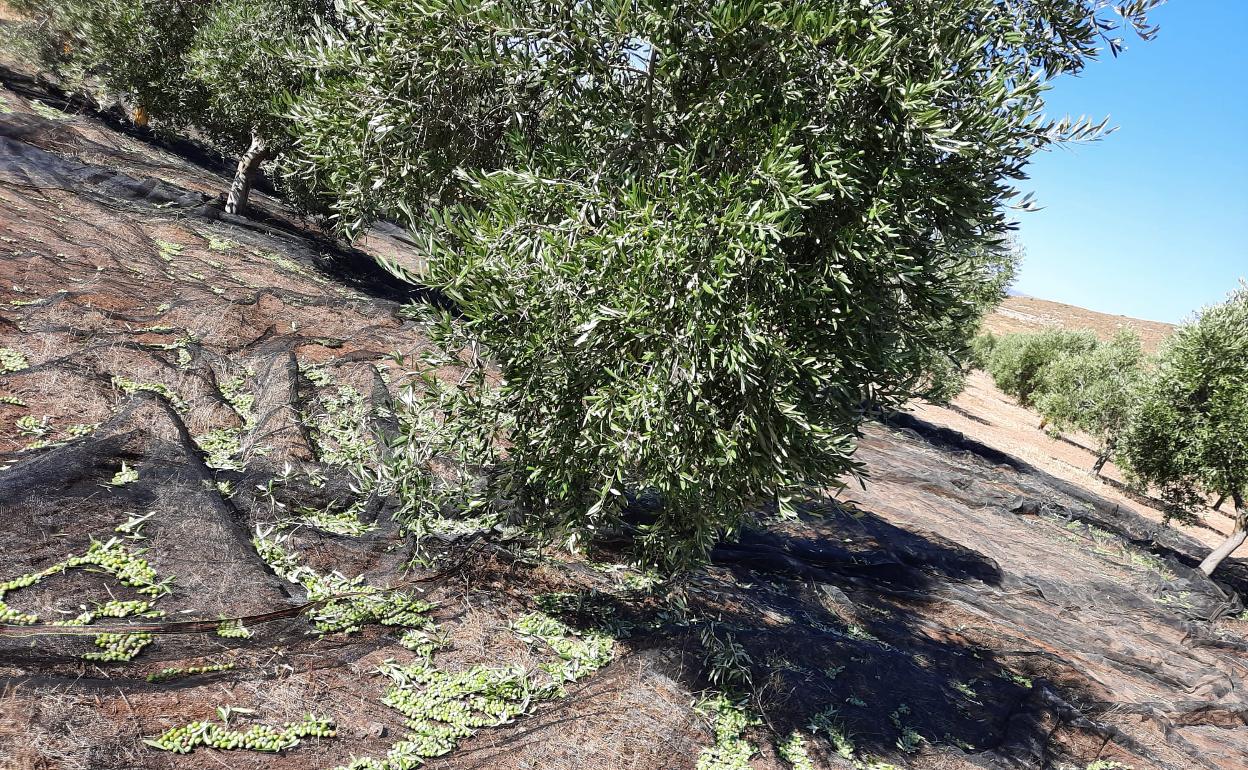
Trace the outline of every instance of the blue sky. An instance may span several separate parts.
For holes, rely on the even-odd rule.
[[[1161,26],[1161,33],[1150,43],[1127,36],[1128,50],[1115,60],[1106,53],[1079,76],[1060,78],[1046,97],[1048,115],[1109,116],[1118,130],[1101,141],[1053,149],[1035,156],[1019,189],[1034,192],[1043,211],[1019,214],[1019,241],[1027,252],[1014,291],[1107,312],[1169,322],[1181,321],[1199,307],[1223,299],[1248,272],[1248,43],[1248,0],[1172,0],[1149,17]]]

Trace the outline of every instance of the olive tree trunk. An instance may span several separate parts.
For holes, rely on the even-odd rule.
[[[1095,476],[1100,476],[1102,470],[1108,459],[1108,453],[1103,453],[1098,455],[1092,467],[1092,471]]]
[[[1227,494],[1221,494],[1213,505],[1213,509],[1219,511],[1221,510],[1221,507],[1227,498]]]
[[[1105,444],[1100,453],[1097,457],[1092,468],[1093,474],[1099,477],[1104,466],[1112,455],[1115,448],[1116,442],[1112,437]]]
[[[240,214],[246,211],[250,193],[255,174],[261,164],[270,154],[266,143],[263,138],[253,134],[249,148],[240,158],[226,201],[225,210],[227,214]]]
[[[1232,494],[1236,509],[1235,527],[1230,537],[1210,553],[1200,565],[1200,570],[1207,575],[1211,575],[1223,561],[1248,539],[1248,530],[1245,526],[1245,518],[1248,518],[1248,510],[1245,509],[1244,502],[1239,494]]]

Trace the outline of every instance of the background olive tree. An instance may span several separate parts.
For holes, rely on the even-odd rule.
[[[1138,407],[1122,439],[1121,455],[1129,471],[1141,482],[1157,486],[1169,506],[1171,515],[1190,520],[1207,502],[1207,495],[1229,496],[1235,507],[1235,525],[1231,536],[1202,562],[1201,569],[1208,575],[1248,537],[1248,409],[1248,284],[1235,291],[1224,303],[1204,309],[1194,320],[1181,327],[1160,354],[1157,370],[1140,393]]]
[[[332,226],[341,234],[353,238],[379,217],[419,224],[427,208],[459,201],[465,188],[460,172],[497,169],[518,159],[522,142],[541,143],[544,126],[558,117],[541,111],[556,89],[569,87],[556,81],[557,61],[543,57],[573,56],[543,38],[564,29],[567,22],[553,3],[546,9],[537,4],[435,3],[412,4],[395,0],[341,0],[341,24],[321,28],[298,63],[306,82],[289,110],[293,150],[282,160],[286,183],[307,208],[328,210]],[[601,102],[596,91],[613,85],[609,80],[579,89],[587,111]],[[523,30],[529,23],[547,26]]]
[[[1124,330],[1112,340],[1097,344],[1089,350],[1082,350],[1059,356],[1042,369],[1035,406],[1052,430],[1060,431],[1073,428],[1085,432],[1098,442],[1092,472],[1098,475],[1107,461],[1113,456],[1121,433],[1125,429],[1136,402],[1138,387],[1144,372],[1144,355],[1138,335]]]
[[[239,157],[237,170],[226,200],[227,214],[246,210],[252,180],[261,163],[281,150],[290,139],[285,99],[299,88],[301,78],[293,59],[315,21],[324,24],[331,18],[333,0],[223,0],[216,2],[200,26],[185,57],[187,85],[202,92],[200,109],[185,118],[230,153]]]
[[[408,3],[395,0],[345,0],[340,24],[320,37],[303,64],[308,80],[291,109],[297,142],[284,167],[311,196],[324,195],[344,233],[356,233],[375,216],[404,217],[429,252],[429,280],[456,304],[438,323],[440,337],[461,344],[447,360],[498,371],[459,391],[459,403],[437,402],[446,420],[496,442],[485,500],[508,500],[520,514],[577,538],[617,524],[631,494],[649,490],[664,502],[651,517],[632,520],[651,557],[675,565],[703,552],[757,504],[790,502],[853,471],[855,437],[863,418],[931,391],[939,361],[962,361],[985,304],[1000,296],[976,291],[997,277],[1013,187],[1031,154],[1055,142],[1098,136],[1100,126],[1041,118],[1047,79],[1082,68],[1113,21],[1100,4],[1073,0],[943,0],[931,3],[764,2]],[[1146,2],[1132,2],[1122,12],[1144,35]]]
[[[987,371],[992,355],[1000,339],[997,335],[990,331],[985,330],[975,335],[970,342],[970,352],[969,363],[975,368]]]
[[[987,369],[997,387],[1003,392],[1014,397],[1024,406],[1032,406],[1044,381],[1045,369],[1056,361],[1064,357],[1089,353],[1097,347],[1098,341],[1093,332],[1053,329],[1035,333],[1004,335],[996,340],[987,363]]]
[[[333,0],[208,0],[200,3],[175,0],[26,0],[20,7],[34,18],[46,63],[84,89],[102,89],[119,96],[165,128],[194,131],[224,153],[240,159],[226,199],[227,213],[245,211],[252,183],[260,164],[281,148],[287,139],[284,95],[298,88],[301,75],[292,60],[292,52],[316,23],[329,24]]]

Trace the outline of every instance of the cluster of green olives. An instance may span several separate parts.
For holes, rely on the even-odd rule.
[[[476,667],[461,672],[444,672],[426,661],[403,666],[385,664],[381,671],[395,682],[386,692],[382,702],[405,715],[411,735],[407,735],[405,752],[414,756],[429,757],[446,754],[478,728],[504,723],[525,711],[532,699],[532,690],[524,669]]]
[[[263,559],[283,578],[303,586],[310,601],[325,601],[309,616],[315,628],[322,634],[355,632],[370,623],[414,629],[428,628],[433,624],[427,615],[435,606],[408,593],[391,591],[366,584],[362,575],[350,579],[336,572],[321,574],[300,563],[297,557],[287,552],[278,541],[258,536],[253,539],[253,543]]]
[[[150,616],[158,616],[164,613],[153,610],[152,603],[144,600],[131,600],[125,601],[112,600],[98,605],[92,610],[86,611],[69,620],[55,621],[55,625],[88,625],[98,617],[117,618],[123,618],[139,615]]]
[[[20,371],[28,368],[29,364],[27,358],[20,352],[11,348],[4,347],[0,347],[0,373],[6,373]]]
[[[170,592],[167,584],[158,582],[156,574],[147,561],[121,544],[115,537],[106,542],[93,541],[86,554],[71,557],[65,562],[66,568],[89,566],[95,566],[114,576],[125,585],[137,588],[139,592],[155,596]]]
[[[531,612],[512,621],[512,629],[519,635],[538,638],[544,640],[568,636],[572,631],[564,624],[546,613],[538,612]]]
[[[400,645],[422,656],[429,657],[439,648],[445,646],[445,642],[433,637],[426,630],[416,629],[409,629],[403,633],[399,641]]]
[[[364,584],[360,578],[348,581],[338,576],[305,575],[302,581],[311,599],[329,598],[336,595],[359,594],[329,601],[313,615],[314,626],[323,634],[339,632],[348,633],[358,631],[364,625],[375,622],[384,625],[424,628],[432,624],[427,615],[434,605],[404,593],[395,593]]]
[[[72,568],[95,567],[115,577],[125,585],[136,588],[139,592],[152,597],[157,597],[170,592],[169,581],[157,582],[157,575],[147,562],[128,549],[115,537],[105,542],[93,541],[85,554],[75,555],[39,571],[25,574],[0,584],[0,623],[30,625],[39,621],[39,615],[17,611],[2,600],[8,592],[33,585],[50,576],[63,573]],[[100,617],[120,618],[140,615],[151,617],[162,614],[147,600],[110,600],[69,620],[54,622],[59,625],[87,625]],[[150,641],[150,637],[141,643],[139,638],[147,635],[123,635],[101,634],[95,642],[105,651],[98,653],[90,653],[86,657],[93,660],[129,660]],[[136,637],[126,641],[123,637]]]
[[[38,615],[21,612],[12,608],[0,599],[0,623],[20,625],[31,625],[38,621]]]
[[[300,572],[309,569],[300,565],[298,558],[285,550],[276,539],[270,539],[263,533],[258,532],[252,539],[253,546],[264,561],[269,564],[276,574],[288,581],[298,583],[303,583]]]
[[[756,752],[755,747],[744,738],[745,732],[750,726],[758,724],[759,720],[749,712],[746,702],[731,698],[725,694],[721,693],[698,704],[697,709],[711,719],[715,737],[715,744],[703,750],[698,761],[698,770],[750,770],[749,760]]]
[[[575,632],[563,623],[545,613],[535,612],[524,615],[512,623],[513,630],[524,639],[543,642],[555,652],[559,660],[543,664],[541,668],[549,674],[555,682],[576,681],[600,669],[612,660],[614,652],[614,640],[603,634],[590,632],[577,636]]]
[[[201,674],[232,670],[236,665],[232,663],[224,663],[204,666],[183,668],[165,668],[158,672],[149,674],[146,678],[149,683],[156,683]]]
[[[427,615],[435,606],[406,593],[389,593],[372,597],[366,597],[365,608],[381,625],[415,628],[426,628],[432,623]]]
[[[233,730],[217,724],[203,721],[194,721],[184,726],[170,729],[156,738],[145,741],[149,746],[174,753],[189,753],[200,746],[224,750],[241,749],[268,752],[278,752],[297,746],[304,737],[330,738],[336,736],[336,730],[332,721],[308,715],[302,722],[285,724],[281,729],[265,725],[254,725],[243,731]]]
[[[395,678],[396,684],[387,690],[383,702],[404,714],[410,734],[392,746],[384,759],[360,758],[337,770],[413,770],[424,765],[426,759],[451,753],[463,739],[473,735],[475,729],[504,723],[526,711],[529,704],[550,694],[547,690],[533,690],[523,669],[494,669],[479,667],[456,674],[450,674],[421,663],[406,667],[387,664],[381,670]],[[425,687],[418,691],[415,686],[423,683]]]
[[[83,654],[83,659],[104,662],[121,662],[130,661],[140,652],[153,641],[153,635],[148,633],[117,634],[111,633],[100,633],[95,638],[95,643],[102,651]]]
[[[3,600],[7,592],[31,586],[52,575],[64,572],[68,567],[68,561],[62,561],[43,570],[22,575],[0,584],[0,623],[24,625],[31,625],[38,621],[38,615],[30,613],[25,613],[12,608]]]
[[[63,572],[67,567],[67,562],[60,562],[39,572],[29,573],[0,584],[0,598],[9,591],[30,586],[40,581],[46,577]]]
[[[522,638],[533,644],[544,643],[556,652],[560,659],[542,666],[556,683],[539,686],[524,668],[495,668],[480,666],[457,672],[445,672],[434,665],[430,656],[438,642],[419,630],[408,630],[401,640],[402,645],[426,656],[421,660],[405,665],[387,662],[379,670],[393,681],[382,702],[404,715],[410,733],[392,746],[385,758],[360,758],[337,770],[407,770],[422,766],[426,758],[445,755],[480,728],[503,724],[524,713],[533,702],[564,694],[559,682],[580,679],[612,661],[615,645],[611,638],[594,632],[580,635],[547,613],[537,612],[519,617],[511,627]],[[407,616],[400,625],[408,625],[414,618]]]
[[[334,534],[349,536],[361,536],[377,528],[375,523],[361,521],[359,516],[365,505],[365,501],[361,500],[342,510],[334,510],[332,505],[323,509],[301,508],[299,512],[303,523]]]
[[[253,633],[243,625],[241,621],[235,620],[227,620],[221,622],[216,629],[217,636],[224,638],[237,638],[244,639],[253,637]]]
[[[395,743],[388,752],[384,759],[368,758],[356,758],[351,763],[335,770],[415,770],[425,765],[425,758],[430,754],[421,754],[419,745],[409,740],[402,740]]]
[[[242,447],[242,430],[237,428],[216,428],[193,438],[205,456],[205,464],[210,468],[218,470],[241,470],[240,461],[235,459],[235,455],[240,454]]]
[[[313,598],[358,592],[365,595],[346,597],[328,602],[314,614],[313,619],[317,630],[324,634],[338,632],[351,633],[370,623],[411,628],[425,628],[432,624],[426,614],[433,608],[432,604],[404,593],[391,593],[353,581],[331,587],[321,584],[309,589],[309,596]]]

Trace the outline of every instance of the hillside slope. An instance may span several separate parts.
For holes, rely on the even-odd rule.
[[[829,499],[809,501],[794,522],[760,516],[740,539],[716,548],[711,565],[670,584],[634,567],[607,543],[580,557],[464,529],[432,567],[416,561],[388,488],[373,476],[393,435],[400,370],[388,354],[419,351],[425,338],[398,310],[413,292],[305,227],[279,201],[259,195],[259,220],[225,217],[212,201],[223,179],[83,115],[59,113],[55,97],[0,90],[0,518],[0,768],[120,770],[124,768],[455,768],[647,770],[793,767],[799,741],[813,768],[1089,768],[1238,768],[1248,754],[1245,623],[1239,600],[1192,569],[1203,544],[1014,454],[936,426],[932,414],[867,428],[859,455],[870,477]],[[706,698],[728,680],[741,703]],[[1229,588],[1247,585],[1241,564],[1231,565]]]
[[[1010,296],[985,319],[984,327],[995,334],[1022,333],[1034,333],[1048,328],[1081,329],[1091,330],[1103,339],[1109,339],[1122,330],[1129,329],[1139,334],[1146,352],[1154,353],[1173,331],[1174,325],[1165,323],[1102,313],[1071,305],[1026,296]]]

